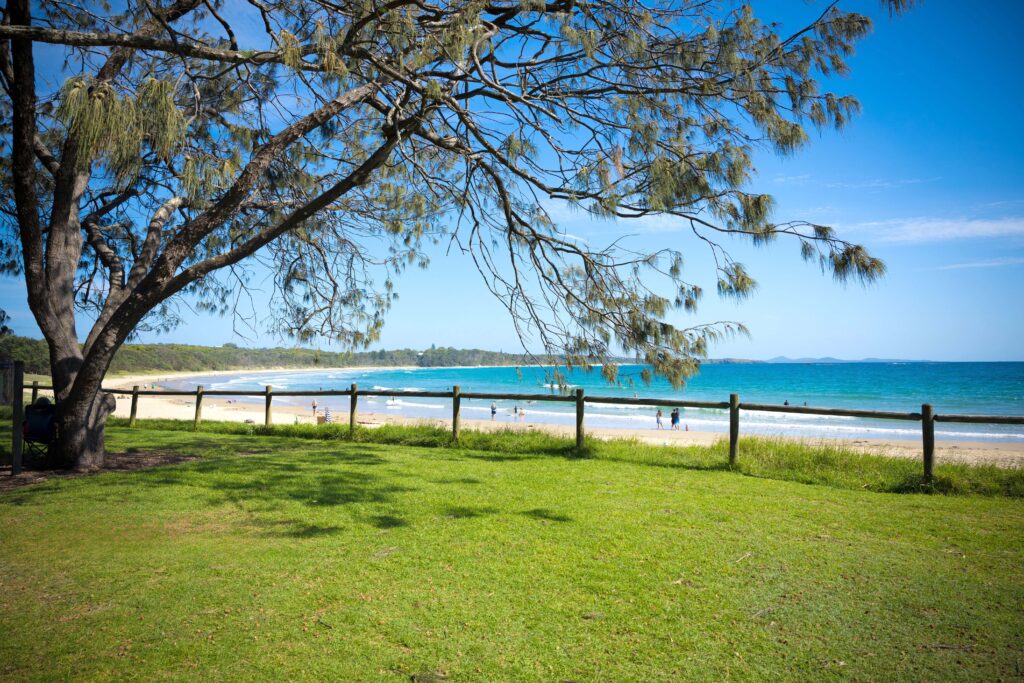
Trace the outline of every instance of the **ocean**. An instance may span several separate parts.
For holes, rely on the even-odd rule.
[[[679,391],[660,378],[645,387],[640,381],[642,366],[622,365],[619,385],[609,385],[598,371],[567,373],[570,388],[582,387],[587,395],[715,401],[728,401],[729,393],[738,393],[742,402],[782,404],[908,412],[919,411],[923,403],[931,403],[937,413],[1024,415],[1024,362],[958,363],[885,362],[881,363],[707,364]],[[360,411],[424,418],[450,418],[450,400],[402,397],[404,391],[446,391],[459,384],[462,392],[525,393],[557,392],[544,368],[516,367],[439,368],[250,372],[164,381],[160,385],[169,389],[191,389],[202,383],[206,389],[251,390],[270,384],[277,390],[347,389],[354,381],[360,388],[394,392],[393,397],[360,397]],[[920,440],[920,424],[915,422],[745,411],[741,415],[741,434]],[[590,426],[637,429],[655,428],[655,407],[587,404],[585,423]],[[1024,441],[1024,425],[936,424],[937,439],[1011,442]],[[515,421],[517,409],[527,410],[526,421],[537,423],[574,424],[574,405],[569,403],[498,401],[498,420]],[[728,433],[728,414],[726,410],[684,409],[681,422],[690,430]],[[490,400],[462,400],[463,418],[490,419]],[[348,397],[318,398],[320,406],[328,404],[337,415],[347,411]],[[278,397],[274,404],[309,405],[311,399]]]

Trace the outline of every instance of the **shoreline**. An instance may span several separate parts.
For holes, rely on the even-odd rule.
[[[936,461],[975,464],[991,464],[1003,467],[1024,467],[1024,443],[1010,443],[954,440],[936,440]],[[593,427],[588,425],[585,430],[588,438],[611,439],[635,439],[649,444],[671,446],[710,445],[728,438],[726,433],[703,431],[680,431],[609,427]],[[917,459],[922,458],[920,441],[859,438],[804,438],[781,435],[776,438],[794,442],[840,446],[868,454]],[[203,419],[215,421],[247,422],[257,425],[264,424],[264,407],[258,403],[208,396],[203,401]],[[139,399],[137,414],[138,419],[165,419],[194,420],[195,403],[188,397],[162,397],[146,396]],[[535,422],[518,422],[502,419],[495,421],[462,417],[461,423],[467,428],[485,431],[495,431],[504,429],[537,430],[571,438],[575,435],[574,426]],[[360,411],[357,416],[358,425],[372,428],[386,424],[417,425],[425,424],[450,428],[450,419],[424,418]],[[296,405],[274,404],[272,424],[315,424],[311,409]],[[130,399],[118,401],[114,416],[127,418],[130,410]],[[337,410],[333,415],[335,424],[348,422],[347,410]],[[143,376],[126,378],[131,383],[140,383]],[[182,373],[178,378],[197,375],[210,373]]]

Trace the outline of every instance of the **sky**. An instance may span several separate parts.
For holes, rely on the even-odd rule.
[[[888,275],[873,285],[840,284],[799,256],[799,244],[780,239],[767,248],[726,241],[730,251],[760,283],[757,292],[745,301],[721,300],[713,294],[715,275],[708,255],[682,225],[669,219],[608,222],[551,207],[561,228],[597,247],[623,236],[648,248],[672,247],[683,250],[691,278],[708,292],[695,314],[672,313],[668,320],[682,326],[726,319],[745,323],[752,335],[724,341],[710,348],[710,356],[767,359],[775,356],[861,358],[869,357],[960,361],[1024,360],[1024,138],[1018,128],[1024,112],[1024,58],[1015,32],[1024,20],[1024,1],[1006,0],[966,3],[959,0],[926,0],[905,16],[890,18],[874,0],[854,0],[840,5],[872,15],[875,31],[858,45],[848,77],[828,82],[829,89],[858,97],[864,110],[842,131],[811,132],[811,143],[784,159],[767,150],[756,153],[757,176],[748,189],[774,195],[777,220],[807,220],[834,226],[842,237],[861,244],[886,262]],[[522,349],[503,308],[485,289],[468,258],[441,246],[432,250],[429,270],[411,269],[397,279],[398,295],[377,348],[448,346],[517,351]],[[170,334],[143,334],[138,341],[267,346],[293,343],[259,330],[236,336],[231,319],[197,313]],[[823,4],[801,0],[754,2],[755,14],[797,31]],[[40,337],[25,303],[24,285],[15,278],[0,279],[0,306],[8,311],[18,334]]]

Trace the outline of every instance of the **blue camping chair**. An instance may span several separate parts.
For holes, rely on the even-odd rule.
[[[44,461],[47,456],[49,446],[56,436],[55,405],[46,397],[39,397],[34,403],[25,409],[22,427],[24,450],[24,456],[26,464],[36,461]]]

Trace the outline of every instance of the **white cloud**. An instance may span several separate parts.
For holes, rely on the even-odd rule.
[[[896,243],[920,243],[946,241],[962,239],[986,239],[1024,236],[1024,217],[1009,217],[993,219],[915,217],[904,219],[896,219],[862,223],[843,227],[847,231],[869,233],[880,241]]]
[[[791,215],[802,218],[807,218],[827,216],[832,216],[838,213],[839,211],[836,206],[826,205],[814,206],[796,209]]]
[[[999,258],[957,263],[938,267],[937,270],[952,270],[982,268],[992,268],[1024,265],[1024,257],[1008,257],[1004,258]]]
[[[802,175],[784,176],[776,176],[773,180],[774,183],[782,184],[805,185],[810,182],[810,174],[800,174]]]
[[[564,232],[566,233],[558,233],[559,237],[567,240],[579,242],[584,244],[588,244],[589,240],[581,236],[570,233]]]
[[[979,204],[976,206],[979,208],[1000,208],[1017,205],[1024,204],[1024,199],[1012,199],[1008,200],[996,201]]]
[[[610,236],[635,235],[658,233],[674,233],[690,228],[688,220],[669,215],[656,214],[635,218],[616,218],[595,216],[582,207],[574,206],[566,202],[556,201],[544,201],[543,205],[552,221],[563,231],[562,236],[584,242]]]
[[[909,185],[923,184],[940,180],[940,176],[930,178],[917,178],[890,180],[878,178],[864,181],[842,182],[835,182],[825,183],[824,186],[830,188],[853,189],[865,189],[876,190],[893,189]]]

